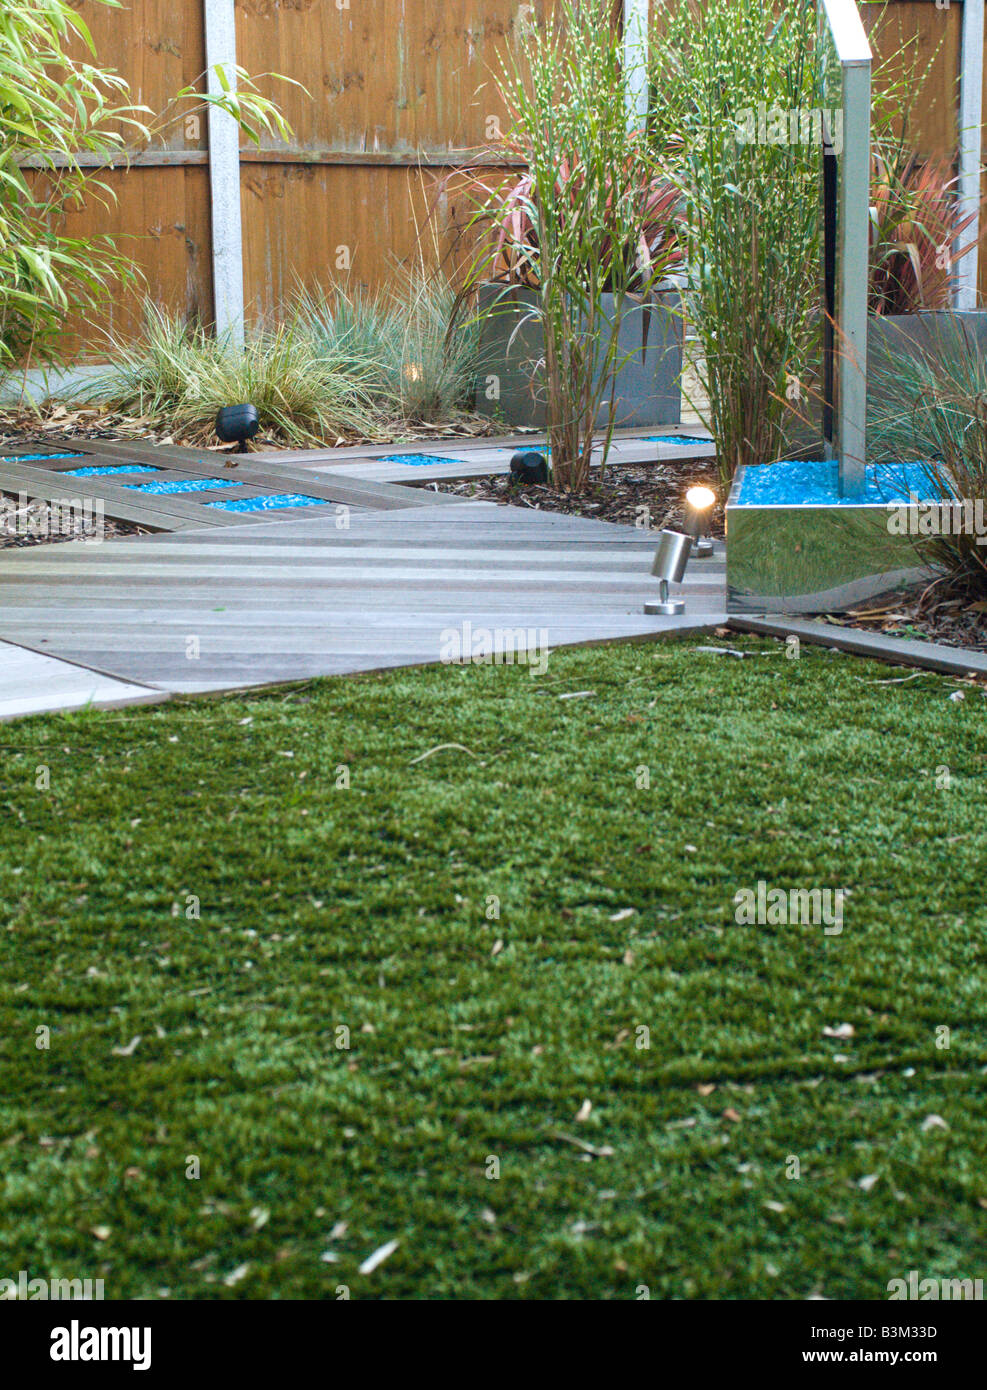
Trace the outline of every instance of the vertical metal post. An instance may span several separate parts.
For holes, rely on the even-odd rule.
[[[836,350],[836,329],[837,301],[836,289],[839,163],[825,119],[823,125],[823,254],[824,288],[823,356],[824,384],[822,422],[823,430],[824,457],[831,460],[835,458]]]
[[[649,95],[648,86],[647,57],[648,19],[649,7],[648,0],[623,0],[623,27],[625,94],[628,128],[632,130],[641,128],[647,120]]]
[[[209,107],[208,128],[213,280],[216,328],[218,333],[227,334],[235,345],[242,346],[244,339],[244,301],[239,149],[239,126],[228,113]],[[223,90],[215,69],[222,67],[231,86],[235,86],[236,44],[235,21],[235,0],[204,0],[205,37],[208,93],[217,93]]]
[[[844,144],[841,162],[838,298],[838,342],[839,366],[837,443],[841,495],[854,496],[862,494],[865,488],[869,255],[871,69],[869,60],[843,64]]]
[[[984,0],[964,0],[963,11],[960,100],[958,143],[958,215],[961,221],[970,215],[974,219],[958,240],[965,246],[973,242],[973,248],[957,261],[954,288],[954,307],[959,310],[976,310],[978,298],[981,180],[982,98],[984,39]]]

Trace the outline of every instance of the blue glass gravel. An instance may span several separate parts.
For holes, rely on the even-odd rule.
[[[752,466],[745,469],[737,504],[753,506],[846,505],[908,503],[912,494],[923,500],[936,500],[939,494],[926,464],[920,462],[871,465],[866,468],[864,494],[860,497],[840,497],[838,486],[838,464],[834,461],[782,461],[768,465]]]
[[[234,512],[248,512],[273,510],[285,508],[321,505],[331,505],[327,500],[303,495],[289,494],[273,494],[226,501],[214,501],[205,503],[204,506]]]
[[[683,446],[694,443],[700,443],[709,445],[713,443],[709,438],[677,434],[670,435],[652,436],[645,437],[645,442],[655,442],[678,446]]]
[[[401,454],[390,456],[380,456],[375,462],[389,462],[401,464],[408,466],[422,466],[442,464],[451,465],[460,465],[464,463],[462,459],[433,456],[421,454]]]
[[[47,454],[35,454],[14,456],[0,459],[0,463],[11,463],[15,464],[26,461],[41,461],[77,458],[85,457],[85,454],[71,453],[49,453]]]
[[[128,489],[155,495],[162,495],[197,492],[242,487],[243,483],[227,480],[202,478],[194,479],[166,480],[140,484],[125,484]]]
[[[63,470],[64,476],[81,478],[99,476],[139,474],[161,472],[160,468],[147,465],[131,464],[132,465],[96,466],[90,466],[69,470]]]

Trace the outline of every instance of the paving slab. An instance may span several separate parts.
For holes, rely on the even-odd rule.
[[[0,641],[0,721],[27,715],[92,706],[100,708],[113,708],[124,705],[157,702],[167,697],[163,692],[103,675],[81,666]]]

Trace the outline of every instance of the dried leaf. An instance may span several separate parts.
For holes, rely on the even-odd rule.
[[[390,1257],[398,1247],[399,1242],[396,1238],[379,1247],[366,1258],[360,1265],[358,1271],[362,1275],[367,1275],[371,1273],[381,1264]]]

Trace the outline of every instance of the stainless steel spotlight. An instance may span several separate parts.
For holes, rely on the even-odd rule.
[[[705,534],[708,524],[709,514],[716,501],[715,493],[709,487],[697,485],[688,489],[686,496],[685,519],[684,530],[693,540],[692,555],[696,558],[710,558],[714,552],[713,543]]]
[[[671,616],[683,613],[685,608],[684,601],[669,599],[669,584],[681,582],[687,565],[693,540],[690,535],[663,529],[659,534],[658,543],[651,571],[660,581],[660,596],[658,601],[645,601],[644,614]]]

